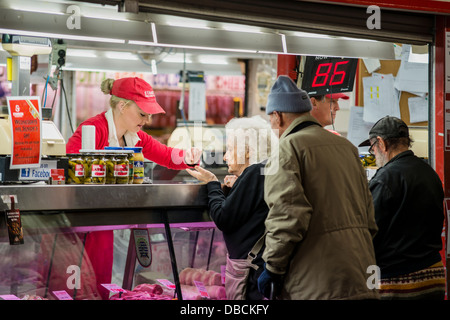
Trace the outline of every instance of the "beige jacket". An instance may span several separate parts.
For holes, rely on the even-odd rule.
[[[310,126],[288,136],[287,135],[298,123],[305,121],[316,121],[311,115],[305,115],[296,119],[280,138],[279,159],[274,158],[269,161],[266,168],[273,165],[279,167],[275,174],[265,175],[265,199],[270,209],[266,222],[267,231],[266,246],[263,256],[268,270],[278,274],[286,274],[281,295],[281,299],[378,299],[378,292],[367,285],[368,280],[372,273],[367,271],[368,266],[376,264],[372,239],[377,230],[374,215],[374,208],[365,173],[360,161],[357,149],[346,138],[338,136],[316,125]]]

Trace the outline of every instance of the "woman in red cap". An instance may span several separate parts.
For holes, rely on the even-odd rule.
[[[81,123],[66,145],[66,153],[80,153],[82,125],[95,125],[95,150],[102,150],[106,146],[117,146],[141,147],[145,158],[168,168],[180,170],[192,167],[199,163],[201,151],[195,147],[186,151],[165,146],[141,130],[148,120],[150,115],[165,112],[157,102],[152,87],[142,79],[133,77],[115,80],[107,79],[102,82],[101,89],[105,94],[111,94],[110,104],[111,109],[95,116]],[[78,293],[77,297],[88,299],[108,298],[109,293],[100,285],[111,283],[112,275],[114,244],[114,233],[108,230],[104,231],[89,232],[80,235],[80,239],[83,243],[83,264],[81,270],[81,281],[85,284]],[[53,261],[52,269],[54,277],[48,280],[48,288],[64,288],[66,281],[66,270],[68,261],[76,261],[72,264],[78,265],[79,256],[70,253],[74,235],[66,234],[60,235],[52,255],[56,257],[59,254],[66,253],[66,261]],[[42,240],[43,251],[50,252],[57,238],[50,237]],[[92,289],[87,291],[86,287]]]
[[[96,127],[95,134],[95,146],[97,150],[102,150],[105,146],[120,147],[118,146],[139,147],[143,147],[142,151],[145,158],[158,164],[173,169],[185,169],[194,165],[199,162],[201,154],[200,150],[196,148],[192,148],[186,151],[180,149],[167,147],[155,139],[145,132],[141,130],[152,114],[165,113],[162,107],[157,103],[153,89],[146,81],[136,77],[129,77],[116,80],[111,79],[107,79],[102,82],[101,87],[102,92],[106,94],[111,94],[110,104],[111,109],[82,122],[73,135],[70,137],[66,146],[66,153],[78,153],[81,148],[81,138],[82,126],[87,125],[93,125]]]

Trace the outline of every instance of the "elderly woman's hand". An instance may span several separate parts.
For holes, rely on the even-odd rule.
[[[231,188],[235,182],[238,177],[239,176],[233,175],[226,175],[224,179],[224,183],[227,187]]]
[[[211,172],[199,166],[196,166],[194,169],[196,170],[190,169],[186,169],[187,172],[194,177],[199,180],[207,183],[213,181],[218,181],[217,177]]]
[[[202,153],[202,152],[199,148],[193,147],[186,151],[184,159],[186,164],[192,165],[195,164],[199,164]]]

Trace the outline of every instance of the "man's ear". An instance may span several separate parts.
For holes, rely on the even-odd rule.
[[[316,99],[313,97],[310,98],[310,99],[312,106],[316,106]]]
[[[387,151],[386,146],[385,140],[383,139],[379,136],[377,137],[378,143],[378,147],[379,147],[381,151],[385,152]]]
[[[283,114],[281,112],[277,112],[275,113],[276,117],[276,121],[280,128],[281,126],[282,128],[283,123],[284,125],[284,121]]]

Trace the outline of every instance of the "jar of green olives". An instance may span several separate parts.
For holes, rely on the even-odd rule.
[[[129,162],[127,153],[121,153],[115,155],[115,160],[116,162],[114,166],[114,175],[116,178],[116,184],[128,184],[129,178]]]
[[[84,179],[85,175],[84,168],[84,163],[83,156],[80,154],[69,154],[67,155],[68,159],[68,177],[66,183],[69,184],[84,184]]]
[[[107,153],[106,155],[105,153],[106,167],[106,184],[116,184],[116,177],[114,172],[116,163],[115,155],[111,153]]]
[[[86,153],[83,159],[84,169],[85,175],[84,184],[105,184],[106,176],[106,160],[103,154]]]

